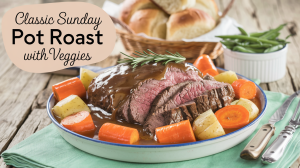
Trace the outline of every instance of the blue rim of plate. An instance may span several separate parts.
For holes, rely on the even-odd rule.
[[[243,75],[237,74],[237,75],[246,79],[253,82],[259,88],[263,95],[265,100],[265,106],[264,106],[262,111],[257,118],[247,125],[237,130],[232,132],[215,138],[204,140],[194,142],[178,144],[162,145],[131,145],[114,143],[108,142],[90,138],[76,133],[65,128],[60,124],[58,123],[54,117],[51,112],[50,106],[50,102],[53,97],[53,92],[50,96],[47,102],[47,113],[53,123],[58,127],[64,131],[80,138],[91,141],[103,144],[117,146],[125,147],[142,148],[158,148],[175,147],[179,147],[191,145],[194,145],[207,142],[212,141],[230,136],[237,133],[242,131],[248,128],[261,119],[265,113],[266,108],[267,104],[267,99],[265,94],[261,87],[254,82],[252,80],[245,77]],[[229,71],[218,67],[216,68],[225,71]],[[103,68],[103,70],[105,70],[112,67],[106,67],[108,68]]]

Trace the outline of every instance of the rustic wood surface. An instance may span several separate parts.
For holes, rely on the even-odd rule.
[[[0,68],[1,66],[0,76],[0,154],[5,150],[10,148],[39,130],[50,124],[51,122],[46,113],[46,101],[51,92],[51,86],[56,83],[64,80],[70,78],[70,76],[66,76],[50,74],[35,74],[26,72],[21,70],[12,64],[5,51],[3,44],[2,35],[0,29]],[[300,51],[299,47],[300,41],[300,37],[298,34],[298,25],[300,25],[300,0],[236,0],[228,14],[231,17],[237,20],[247,31],[252,32],[263,31],[277,26],[283,23],[288,23],[288,26],[282,30],[281,37],[285,37],[290,34],[292,34],[289,45],[287,61],[287,72],[284,78],[278,81],[274,82],[259,84],[263,89],[287,94],[291,94],[295,91],[300,89]],[[14,7],[29,4],[58,2],[61,0],[28,0],[24,1],[12,0],[0,0],[0,23],[5,12]],[[120,57],[119,52],[124,50],[120,41],[116,38],[117,42],[115,48],[110,57],[101,62],[94,64],[103,67],[115,65]],[[221,12],[230,0],[216,0],[218,6]],[[81,0],[99,6],[103,6],[104,0]],[[223,56],[214,61],[218,66],[223,67]],[[290,167],[295,168],[300,167],[300,158]],[[0,157],[0,168],[10,167],[6,165]],[[123,0],[110,0],[119,3]]]

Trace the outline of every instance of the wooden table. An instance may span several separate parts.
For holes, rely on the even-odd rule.
[[[2,34],[0,36],[0,65],[1,69],[0,74],[0,154],[5,150],[10,148],[39,130],[50,124],[51,122],[46,113],[46,101],[51,92],[51,86],[56,83],[64,80],[70,78],[70,76],[65,76],[49,74],[35,74],[23,71],[13,65],[6,53],[3,45]],[[285,37],[290,34],[294,35],[288,40],[290,41],[287,60],[287,72],[284,78],[278,81],[274,82],[259,84],[263,89],[287,94],[291,94],[295,91],[300,89],[300,48],[298,48],[300,41],[300,37],[298,33],[297,25],[300,24],[300,1],[294,0],[236,0],[228,15],[238,21],[247,31],[252,32],[267,30],[278,26],[283,23],[288,23],[287,27],[283,29],[281,37]],[[24,1],[10,0],[0,0],[0,23],[5,12],[14,7],[29,4],[36,4],[41,3],[56,2],[56,0],[28,0]],[[122,44],[117,40],[116,46],[110,57],[96,65],[103,67],[115,65],[120,56],[118,52],[123,50]],[[216,0],[221,12],[230,0]],[[93,3],[99,6],[103,5],[104,0],[85,0],[88,2]],[[223,66],[223,58],[221,55],[216,61],[217,66]],[[300,157],[291,167],[293,168],[300,167]],[[7,167],[1,158],[0,163],[0,168]],[[113,0],[118,3],[123,2],[120,0]]]

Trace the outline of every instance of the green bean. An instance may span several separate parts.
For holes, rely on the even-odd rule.
[[[251,44],[247,46],[250,46],[248,47],[255,48],[268,48],[273,46],[270,44]]]
[[[269,48],[268,48],[263,52],[266,53],[277,51],[283,48],[283,45],[280,44],[280,45],[273,46]]]
[[[235,46],[233,49],[233,51],[238,51],[248,53],[255,53],[255,51],[245,48],[241,46]]]
[[[242,35],[225,35],[221,36],[215,36],[217,37],[225,39],[227,38],[232,39],[240,39],[256,42],[261,42],[275,45],[280,44],[276,41],[273,41],[265,39],[258,38],[254,37],[250,37]]]
[[[266,39],[267,39],[275,33],[278,33],[281,29],[282,31],[283,27],[287,24],[283,24],[279,26],[275,29],[269,31],[265,34],[259,37],[259,38]]]
[[[238,28],[242,35],[250,36],[248,34],[243,28],[239,27]]]
[[[244,47],[244,48],[255,52],[256,53],[262,53],[266,50],[263,48],[254,48],[248,47]]]
[[[260,32],[250,33],[250,37],[259,37],[265,34],[266,33],[268,32],[266,31],[264,32]]]
[[[269,36],[268,39],[270,40],[274,40],[281,34],[278,32],[276,33],[275,33]]]

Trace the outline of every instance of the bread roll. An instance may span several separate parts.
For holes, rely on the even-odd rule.
[[[136,33],[144,33],[149,36],[154,37],[165,39],[166,37],[166,25],[168,18],[168,16],[162,11],[158,9],[145,9],[135,12],[131,19],[129,23],[129,27]]]
[[[149,0],[125,0],[122,6],[122,8],[120,14],[120,20],[127,24],[129,24],[129,22],[133,14],[137,11],[141,9],[154,9],[158,7]]]
[[[194,6],[195,4],[195,0],[152,0],[152,1],[166,12],[166,13],[171,14],[182,11],[186,9]]]
[[[207,13],[213,18],[214,18],[215,21],[218,21],[219,20],[218,9],[218,8],[214,0],[196,0],[196,3],[194,7],[192,7],[198,9],[202,10]]]
[[[172,40],[176,41],[184,39],[182,38],[189,39],[194,38],[202,35],[208,32],[214,28],[216,24],[215,20],[209,15],[207,13],[195,8],[189,8],[187,10],[173,14],[170,17],[168,22],[167,23],[167,40]]]

